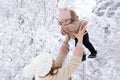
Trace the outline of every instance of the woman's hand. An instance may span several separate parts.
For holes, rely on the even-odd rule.
[[[78,39],[78,43],[80,43],[80,45],[83,41],[83,36],[88,32],[85,32],[86,28],[86,26],[84,27],[80,27],[78,33],[76,35],[74,32],[74,36]]]
[[[73,54],[77,56],[81,57],[82,60],[83,52],[83,48],[82,44],[83,40],[83,36],[88,32],[85,32],[86,28],[86,26],[84,27],[80,27],[78,33],[73,35],[78,39],[78,41],[76,48],[75,46],[74,53]]]
[[[70,37],[67,33],[64,41],[67,45],[70,39]]]

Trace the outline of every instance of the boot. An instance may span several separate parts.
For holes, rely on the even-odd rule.
[[[90,58],[95,58],[97,55],[97,51],[93,52],[87,57]]]
[[[34,77],[33,75],[32,80],[35,80],[35,76]]]
[[[82,61],[85,61],[86,59],[86,54],[83,54]]]

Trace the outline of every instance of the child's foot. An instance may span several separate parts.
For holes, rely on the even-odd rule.
[[[96,54],[91,54],[87,57],[90,58],[95,58],[96,56]]]
[[[97,55],[97,51],[94,52],[96,53],[92,53],[87,57],[90,58],[95,58]]]
[[[86,59],[86,54],[83,54],[82,61],[85,61]]]
[[[31,80],[35,80],[35,76],[31,78],[33,79]]]

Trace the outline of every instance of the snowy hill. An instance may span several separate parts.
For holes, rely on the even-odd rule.
[[[0,80],[31,80],[26,78],[22,75],[22,70],[24,66],[30,62],[32,58],[39,54],[50,53],[55,57],[64,38],[65,37],[60,34],[60,29],[58,25],[57,19],[58,13],[58,7],[62,5],[67,6],[73,9],[75,9],[80,18],[80,19],[84,19],[88,20],[89,23],[87,29],[89,33],[90,37],[90,40],[98,51],[98,55],[97,58],[93,59],[88,59],[87,57],[87,60],[81,63],[81,65],[72,76],[73,80],[119,80],[120,78],[120,24],[120,0],[97,0],[95,3],[95,0],[89,0],[90,2],[87,0],[81,1],[83,0],[71,0],[63,2],[63,0],[3,0],[5,1],[0,0]],[[70,46],[71,50],[69,57],[68,55],[68,60],[72,53],[74,46]],[[85,52],[88,56],[90,53],[85,47]],[[70,40],[70,45],[74,45],[74,40]],[[85,13],[84,10],[88,10]]]

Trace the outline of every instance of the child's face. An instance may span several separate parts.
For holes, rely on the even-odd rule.
[[[61,21],[60,22],[62,26],[65,26],[71,23],[71,19],[65,19]]]

